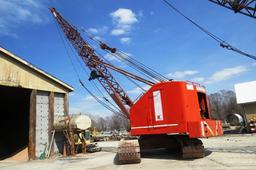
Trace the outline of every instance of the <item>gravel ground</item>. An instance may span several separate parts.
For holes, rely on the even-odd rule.
[[[184,170],[189,169],[201,169],[205,170],[218,169],[235,169],[239,170],[243,169],[256,170],[256,135],[246,135],[231,135],[220,137],[206,139],[202,139],[206,149],[206,157],[194,160],[181,160],[176,154],[168,152],[164,150],[156,150],[144,153],[140,164],[119,165],[115,165],[113,161],[116,154],[118,142],[101,142],[97,143],[103,148],[101,152],[83,155],[79,155],[74,158],[57,159],[53,160],[19,162],[15,161],[0,161],[0,170],[64,170],[84,170],[82,169],[109,170],[116,169],[120,170],[149,169],[180,169]]]

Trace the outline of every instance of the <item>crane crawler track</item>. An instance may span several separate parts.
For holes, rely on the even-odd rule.
[[[182,158],[185,159],[194,159],[201,158],[205,157],[205,151],[202,141],[198,139],[188,139],[190,140],[182,141],[181,146],[182,146],[181,149]]]
[[[140,149],[139,145],[138,140],[126,140],[122,139],[119,143],[118,151],[117,156],[117,163],[119,164],[123,164],[140,163],[141,161]]]

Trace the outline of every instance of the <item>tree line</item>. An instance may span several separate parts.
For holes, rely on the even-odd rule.
[[[90,118],[92,121],[92,127],[94,127],[99,131],[119,130],[126,130],[130,128],[129,121],[128,119],[123,116],[116,113],[115,113],[110,116],[104,117],[98,116],[100,115],[87,114]]]
[[[211,110],[211,116],[214,120],[215,119],[225,120],[229,114],[240,113],[244,112],[241,106],[237,104],[235,92],[230,90],[220,90],[219,92],[213,93],[208,96],[209,101]]]

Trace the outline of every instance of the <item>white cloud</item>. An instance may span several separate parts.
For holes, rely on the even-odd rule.
[[[191,81],[196,82],[202,82],[206,79],[203,77],[195,77],[191,79]]]
[[[105,41],[103,37],[106,32],[107,32],[109,28],[107,26],[104,26],[100,27],[93,27],[86,29],[85,30],[82,26],[80,30],[81,32],[85,32],[87,33],[95,39],[99,41]],[[95,48],[97,49],[96,45]]]
[[[205,82],[208,84],[214,83],[226,80],[232,78],[236,76],[238,76],[247,71],[248,71],[248,68],[245,66],[241,65],[239,66],[238,66],[230,68],[225,68],[221,70],[216,72],[211,76],[210,77],[208,81]]]
[[[110,15],[112,18],[114,24],[114,28],[111,32],[111,34],[116,36],[120,35],[127,34],[131,31],[133,24],[134,24],[138,22],[138,18],[137,20],[136,15],[131,9],[120,8],[114,12],[113,11]]]
[[[139,94],[143,92],[143,90],[141,88],[137,87],[133,89],[127,91],[128,94]]]
[[[111,32],[111,34],[116,36],[124,34],[126,34],[126,30],[125,29],[117,28],[118,29],[113,29]]]
[[[99,32],[96,28],[90,28],[87,30],[89,33],[96,34]]]
[[[124,37],[120,39],[120,42],[124,44],[129,44],[131,42],[131,38],[129,37]]]
[[[180,79],[185,77],[194,75],[200,73],[196,70],[185,70],[183,71],[175,71],[177,72],[167,74],[167,77],[176,79]]]
[[[255,67],[256,66],[256,62],[252,63],[252,66]]]
[[[121,61],[114,56],[109,53],[108,52],[105,56],[104,54],[104,58],[108,60],[109,61],[116,61],[120,62]]]
[[[90,113],[96,115],[107,116],[105,115],[109,115],[113,114],[104,107],[92,98],[89,96],[84,97],[86,98],[82,98],[75,101],[70,100],[70,109],[69,109],[71,114],[84,113]]]
[[[45,22],[46,18],[45,17],[42,13],[44,6],[45,5],[41,2],[43,1],[35,0],[27,0],[23,1],[17,0],[7,1],[1,0],[0,3],[0,36],[10,36],[17,37],[14,30],[22,25],[27,25],[33,23],[33,24],[37,24]]]
[[[107,32],[109,28],[107,26],[104,26],[100,27],[94,28],[96,27],[94,27],[87,29],[87,33],[88,32],[92,34],[103,35]]]
[[[123,8],[119,8],[119,9],[114,12],[113,11],[110,15],[112,16],[113,21],[117,23],[118,24],[123,24],[128,25],[133,24],[137,22],[138,22],[138,21],[135,14],[134,14],[132,10]]]
[[[97,101],[91,96],[89,95],[85,97],[84,100],[87,101]]]
[[[114,61],[119,62],[119,67],[125,67],[125,63],[120,61],[122,59],[120,59],[113,55],[109,53],[108,53],[104,55],[104,58],[108,60],[109,61]],[[120,53],[121,56],[122,54],[122,58],[127,58],[127,56],[132,56],[132,54],[131,53],[123,52],[122,51],[123,54]],[[120,65],[121,64],[123,65]]]
[[[104,27],[98,28],[99,34],[103,35],[104,34],[108,31],[109,28],[106,26],[102,26]]]

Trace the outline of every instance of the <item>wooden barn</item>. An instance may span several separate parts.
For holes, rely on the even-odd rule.
[[[44,150],[46,145],[50,142],[51,134],[53,127],[54,116],[68,114],[68,93],[74,90],[72,87],[62,81],[18,57],[5,49],[0,47],[0,110],[1,120],[0,127],[1,131],[0,144],[0,160],[12,157],[16,154],[22,151],[26,153],[27,159],[37,159]],[[57,148],[53,147],[52,152]]]

